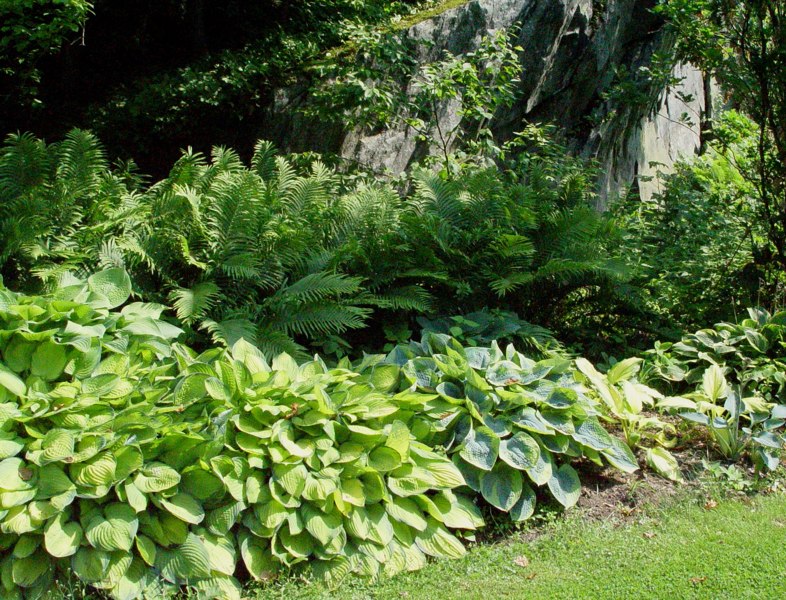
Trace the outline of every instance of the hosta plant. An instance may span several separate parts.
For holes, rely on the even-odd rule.
[[[712,328],[685,335],[678,343],[660,343],[647,353],[647,366],[648,376],[669,384],[679,392],[687,391],[701,382],[707,368],[714,364],[722,367],[730,384],[740,384],[750,392],[754,391],[770,402],[786,402],[786,352],[783,345],[786,340],[786,311],[772,314],[760,308],[749,308],[749,317],[737,323],[718,323]]]
[[[712,365],[704,371],[701,382],[694,391],[671,401],[671,406],[686,420],[706,427],[717,451],[726,459],[737,461],[747,452],[758,471],[775,470],[780,463],[780,456],[786,444],[783,427],[786,422],[786,405],[770,403],[754,393],[748,396],[740,384],[729,385],[721,367]]]
[[[599,400],[603,419],[616,425],[621,429],[626,443],[632,447],[643,449],[647,464],[662,476],[675,481],[683,479],[676,458],[667,450],[675,444],[676,427],[661,419],[655,411],[664,402],[669,401],[660,392],[637,381],[636,376],[641,368],[642,358],[629,358],[614,364],[606,374],[601,374],[587,359],[577,358],[576,365],[581,372],[587,385]]]
[[[494,342],[490,348],[464,347],[446,335],[425,333],[421,342],[397,348],[386,359],[387,363],[401,365],[403,391],[397,395],[398,402],[412,413],[411,429],[422,442],[444,446],[471,489],[478,493],[491,505],[519,521],[528,518],[534,512],[536,496],[532,486],[546,486],[554,498],[566,508],[575,505],[580,495],[580,478],[571,463],[582,457],[602,465],[604,460],[627,473],[639,468],[628,446],[621,440],[609,434],[600,423],[598,405],[587,393],[570,361],[559,357],[535,362],[509,346],[504,351]]]
[[[419,568],[427,556],[460,557],[465,548],[451,530],[474,529],[483,523],[472,500],[454,492],[465,480],[450,460],[414,439],[404,421],[409,418],[389,394],[391,368],[371,367],[362,375],[348,368],[329,369],[318,359],[302,365],[282,354],[269,367],[258,350],[241,341],[231,351],[216,349],[199,354],[173,341],[182,331],[159,318],[163,307],[136,303],[112,312],[130,296],[128,276],[112,269],[83,282],[73,281],[50,297],[27,297],[0,291],[0,579],[4,597],[37,596],[51,584],[58,571],[70,571],[86,583],[121,599],[160,594],[162,587],[188,585],[205,598],[239,598],[238,565],[256,579],[270,578],[281,568],[306,562],[317,574],[334,583],[352,570],[369,575]]]

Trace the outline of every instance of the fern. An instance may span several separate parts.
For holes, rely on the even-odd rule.
[[[214,283],[209,281],[196,284],[190,288],[179,288],[172,291],[169,296],[170,301],[173,302],[173,306],[179,319],[188,324],[194,323],[208,314],[215,304],[220,294],[220,288]]]

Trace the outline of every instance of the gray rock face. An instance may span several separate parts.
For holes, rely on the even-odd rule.
[[[668,44],[659,19],[650,12],[655,0],[474,0],[410,27],[406,35],[418,43],[419,62],[435,61],[446,50],[456,55],[476,49],[482,37],[518,23],[522,66],[519,101],[509,111],[496,115],[491,127],[499,138],[504,140],[530,122],[551,122],[559,125],[572,151],[597,160],[602,170],[598,188],[600,205],[635,184],[644,200],[657,191],[657,180],[649,180],[657,167],[666,170],[679,158],[696,153],[700,146],[700,118],[704,108],[704,88],[701,73],[689,66],[679,66],[677,75],[685,78],[676,89],[654,90],[651,105],[613,105],[603,99],[621,66],[633,73],[646,64],[654,52]],[[332,152],[375,169],[399,172],[429,151],[416,141],[414,132],[404,126],[370,134],[361,130],[343,131],[342,127],[307,120],[296,109],[308,101],[306,83],[280,92],[264,134],[291,152],[309,150]],[[456,111],[443,110],[442,125],[456,124]],[[682,114],[687,112],[693,124],[681,123]]]

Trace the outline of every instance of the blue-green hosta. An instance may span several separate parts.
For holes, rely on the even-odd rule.
[[[285,354],[268,363],[257,349],[241,340],[231,350],[213,349],[200,354],[174,341],[181,331],[161,318],[162,306],[128,302],[130,283],[123,271],[109,269],[84,282],[74,280],[48,297],[28,297],[0,290],[0,597],[37,597],[61,571],[71,571],[83,581],[120,599],[160,594],[163,588],[187,585],[206,598],[240,598],[240,576],[268,580],[280,570],[302,564],[334,585],[351,571],[374,577],[422,567],[428,557],[456,557],[463,554],[462,533],[484,525],[471,490],[478,491],[493,505],[521,519],[532,513],[535,498],[528,481],[547,486],[566,507],[577,500],[580,482],[569,461],[582,456],[600,462],[601,457],[628,471],[636,467],[629,449],[599,426],[596,408],[566,360],[534,362],[510,349],[462,349],[453,339],[435,335],[386,356],[371,356],[355,367],[346,360],[331,368],[318,358],[300,365]]]
[[[464,348],[446,335],[426,334],[421,342],[398,348],[388,356],[386,362],[400,365],[406,391],[396,397],[412,414],[412,430],[423,442],[445,446],[471,489],[480,494],[488,503],[519,521],[530,517],[535,509],[536,496],[532,486],[546,486],[557,501],[568,508],[577,503],[580,492],[580,480],[570,462],[583,457],[602,466],[604,460],[623,471],[632,472],[638,468],[635,458],[624,442],[608,433],[599,422],[599,403],[589,395],[571,361],[559,357],[535,362],[509,346],[503,352],[495,342],[490,348]]]

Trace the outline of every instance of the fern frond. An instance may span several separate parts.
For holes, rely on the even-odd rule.
[[[276,148],[272,142],[264,140],[259,140],[255,145],[251,163],[252,167],[257,174],[266,182],[270,181],[274,174],[276,165],[275,158],[277,154]]]
[[[209,281],[198,283],[190,288],[179,288],[172,291],[169,295],[170,302],[172,302],[178,318],[188,324],[190,324],[202,318],[210,312],[220,295],[220,290],[216,284]]]
[[[305,276],[291,284],[282,288],[275,294],[275,298],[290,301],[294,300],[311,303],[320,301],[326,298],[344,296],[358,292],[362,282],[362,278],[346,276],[342,274],[326,272],[317,272]]]
[[[348,306],[333,302],[323,302],[317,304],[301,306],[285,315],[280,314],[271,324],[288,333],[310,337],[332,334],[340,334],[349,329],[357,329],[363,327],[372,310],[355,306]]]
[[[220,321],[215,321],[211,319],[205,319],[201,321],[200,328],[205,330],[210,334],[212,341],[216,344],[220,344],[231,348],[239,339],[244,339],[255,346],[256,342],[256,332],[257,328],[253,322],[244,318],[233,318]]]
[[[433,299],[430,293],[421,287],[412,285],[396,288],[385,292],[372,294],[359,298],[370,305],[393,310],[413,311],[421,313],[427,313],[431,311]]]

